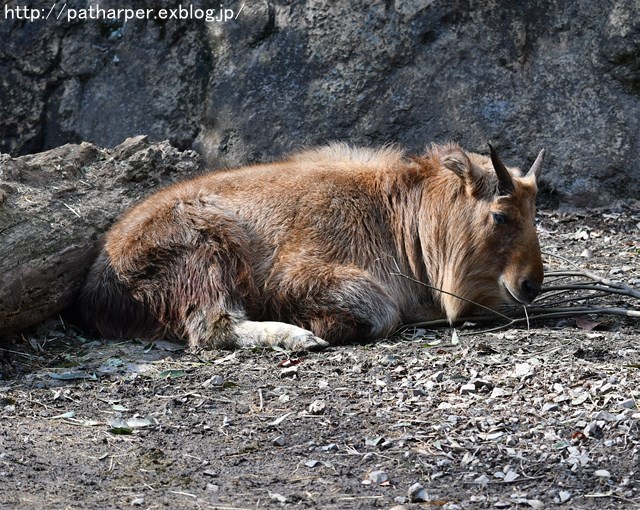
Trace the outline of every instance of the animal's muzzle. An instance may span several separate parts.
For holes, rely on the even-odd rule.
[[[506,295],[511,297],[510,298],[515,302],[522,304],[528,304],[532,302],[539,293],[541,288],[541,283],[537,283],[535,280],[527,278],[522,278],[515,285],[510,286],[503,275],[500,279],[501,286],[506,290]]]
[[[531,303],[540,292],[541,286],[530,280],[526,279],[521,282],[520,288],[520,292],[523,299],[526,303]]]

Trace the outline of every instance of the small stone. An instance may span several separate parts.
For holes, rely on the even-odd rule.
[[[139,498],[134,498],[131,502],[131,506],[140,506],[144,504],[145,502],[145,498],[143,497],[137,497]]]
[[[324,400],[316,400],[310,404],[308,409],[311,415],[320,415],[324,414],[326,408],[326,404]]]
[[[600,411],[593,416],[593,419],[597,421],[614,422],[618,421],[618,417],[615,415],[606,411]]]
[[[520,378],[532,376],[534,372],[534,368],[531,364],[527,363],[519,363],[515,365],[515,371],[514,369],[515,376]]]
[[[334,443],[332,443],[321,447],[321,450],[326,451],[338,451],[338,445]]]
[[[490,397],[492,398],[496,398],[505,396],[509,394],[505,389],[497,387],[494,387],[491,393]]]
[[[222,386],[224,382],[224,377],[220,375],[214,375],[202,384],[203,387],[214,386]]]
[[[273,444],[276,446],[282,447],[286,445],[286,438],[283,436],[285,435],[279,435],[273,440]]]
[[[586,402],[589,398],[590,397],[588,393],[584,392],[579,394],[576,397],[571,400],[571,405],[578,406]]]
[[[389,354],[384,356],[380,358],[380,364],[384,366],[386,366],[393,367],[398,365],[400,361],[400,359],[398,356]]]
[[[493,383],[487,380],[480,379],[476,379],[472,381],[477,391],[481,392],[482,391],[487,392],[492,391],[494,387]]]
[[[487,486],[490,480],[489,479],[486,475],[482,474],[473,481],[483,488]]]
[[[626,400],[625,400],[620,404],[621,406],[622,407],[626,409],[634,409],[637,407],[635,399],[631,398]]]
[[[602,470],[596,470],[594,473],[595,476],[601,478],[610,478],[610,476],[611,476],[609,471],[604,469],[600,469]]]
[[[600,387],[599,392],[603,394],[607,393],[611,391],[616,388],[615,387],[614,384],[607,382]]]
[[[508,470],[506,474],[504,476],[503,481],[507,483],[512,482],[519,478],[520,475],[516,473],[516,472],[512,470]]]
[[[384,436],[379,436],[381,437],[371,438],[365,438],[365,446],[372,447],[378,447],[384,440]]]
[[[289,377],[293,377],[297,376],[298,372],[298,367],[299,366],[296,365],[288,367],[282,369],[280,373],[280,377],[283,378]]]
[[[543,413],[550,412],[558,411],[559,407],[557,403],[552,403],[548,402],[543,405],[542,411]]]
[[[409,487],[408,492],[408,497],[410,501],[414,503],[421,502],[426,502],[429,498],[427,493],[422,484],[418,483],[414,483],[413,485]]]
[[[566,491],[560,491],[558,494],[559,501],[561,504],[567,502],[572,496],[572,494],[570,492]]]
[[[438,382],[442,382],[444,379],[444,372],[440,371],[435,373],[430,377],[433,381]]]
[[[476,392],[476,388],[475,384],[471,383],[467,383],[467,384],[462,385],[460,389],[460,393],[463,395],[474,393]]]
[[[387,473],[381,470],[377,470],[369,473],[368,478],[372,483],[379,485],[389,480],[388,479]]]
[[[281,503],[285,503],[287,502],[287,498],[284,496],[280,494],[276,493],[272,493],[270,492],[269,494],[270,498]]]

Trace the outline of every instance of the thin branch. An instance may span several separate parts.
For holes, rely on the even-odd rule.
[[[565,308],[538,307],[534,308],[528,308],[530,314],[528,317],[524,316],[514,316],[508,318],[508,323],[503,325],[498,326],[494,329],[502,329],[521,322],[572,317],[593,314],[617,315],[632,318],[640,318],[640,310],[631,310],[620,308],[594,307],[571,307]],[[487,315],[472,315],[459,318],[453,325],[459,325],[464,323],[483,324],[496,321],[496,317]],[[449,322],[445,319],[436,319],[403,325],[400,329],[403,330],[410,328],[423,328],[448,326]]]
[[[509,320],[509,318],[500,312],[496,310],[481,304],[447,291],[445,291],[434,286],[432,286],[402,273],[396,261],[394,259],[394,263],[396,267],[396,271],[388,273],[391,275],[401,277],[418,284],[429,288],[438,292],[452,296],[497,315]]]
[[[575,267],[577,271],[569,271],[549,272],[548,275],[553,276],[560,274],[568,276],[584,276],[592,280],[600,283],[609,287],[625,290],[629,293],[630,296],[640,299],[640,291],[632,288],[626,284],[608,279],[590,271],[581,268],[576,264],[568,259],[559,255],[543,252],[547,256],[555,257]]]
[[[591,314],[602,315],[613,315],[636,319],[640,318],[640,309],[593,305],[594,306],[579,306],[559,307],[560,304],[573,303],[616,295],[640,299],[640,292],[621,282],[614,281],[580,268],[573,262],[559,255],[547,254],[565,261],[576,269],[552,271],[545,274],[545,278],[552,278],[554,283],[541,289],[541,296],[536,305],[521,308],[515,307],[501,311],[494,310],[424,283],[401,273],[396,263],[396,272],[391,273],[432,289],[458,298],[475,305],[491,313],[461,317],[453,325],[446,319],[441,318],[403,325],[398,331],[414,328],[429,328],[462,324],[466,322],[477,324],[496,322],[498,316],[507,322],[485,331],[499,330],[521,323],[526,323],[528,328],[531,321],[545,320],[574,317]],[[540,305],[539,303],[568,293],[574,294],[572,296],[555,302]],[[570,279],[564,283],[560,279]],[[591,292],[585,295],[584,291]]]
[[[595,294],[590,294],[583,296],[577,296],[569,297],[565,299],[561,299],[554,301],[549,302],[549,299],[563,295],[569,292],[558,291],[551,294],[542,296],[542,297],[537,299],[536,302],[538,304],[545,301],[545,306],[558,306],[562,304],[574,302],[585,301],[592,301],[598,298],[601,298],[609,296],[608,292],[597,293]]]
[[[545,287],[541,290],[541,293],[558,290],[570,291],[571,290],[586,290],[623,295],[640,298],[640,292],[638,296],[634,296],[634,292],[633,289],[625,289],[618,287],[610,287],[602,285],[594,285],[586,283],[575,283],[571,284],[557,285]]]

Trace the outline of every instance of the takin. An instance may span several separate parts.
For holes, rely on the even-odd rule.
[[[395,148],[372,150],[337,144],[302,152],[280,162],[214,172],[170,186],[129,209],[106,235],[102,249],[89,274],[77,301],[85,324],[104,338],[172,338],[187,341],[191,348],[229,348],[278,345],[291,350],[319,349],[331,344],[383,338],[403,323],[446,317],[451,322],[478,307],[495,307],[505,302],[527,304],[537,296],[544,278],[541,254],[534,224],[537,184],[544,153],[543,149],[528,172],[506,167],[490,145],[491,157],[468,152],[453,143],[433,146],[423,155],[408,157]]]

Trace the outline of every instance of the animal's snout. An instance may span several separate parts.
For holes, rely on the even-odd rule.
[[[529,278],[527,277],[523,277],[519,279],[512,280],[511,285],[506,275],[501,275],[500,282],[503,288],[507,291],[504,297],[510,297],[512,301],[522,304],[528,304],[532,302],[539,293],[541,289],[542,277],[538,281],[534,276]]]
[[[539,284],[532,281],[528,279],[524,279],[521,283],[520,287],[521,293],[527,303],[532,302],[539,293],[541,288]]]

